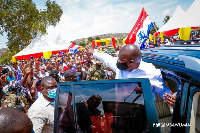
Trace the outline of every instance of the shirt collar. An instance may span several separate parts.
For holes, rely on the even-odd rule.
[[[44,98],[43,94],[39,97],[41,97],[41,100],[42,102],[45,106],[52,105],[53,102],[51,102]]]
[[[144,62],[141,60],[139,67],[136,69],[134,69],[130,72],[134,72],[139,70],[143,70],[142,67],[142,66]],[[128,71],[127,70],[127,72],[128,72]]]

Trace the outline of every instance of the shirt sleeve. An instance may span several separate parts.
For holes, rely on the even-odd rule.
[[[117,60],[117,57],[112,57],[112,56],[107,54],[107,53],[94,52],[93,54],[94,58],[97,58],[98,59],[110,68],[111,68],[115,73],[117,68],[116,67]]]
[[[151,80],[150,81],[153,91],[154,92],[152,93],[156,93],[162,97],[164,99],[163,95],[166,93],[170,94],[171,96],[170,90],[164,83],[161,73],[160,76],[156,77],[158,76],[156,76]],[[154,101],[156,99],[155,96],[155,94],[154,95]]]

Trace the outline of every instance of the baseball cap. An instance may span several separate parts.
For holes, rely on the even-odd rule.
[[[77,76],[81,74],[80,72],[77,72],[73,70],[69,69],[70,70],[65,71],[64,76],[66,78],[74,76]]]
[[[50,70],[49,76],[56,77],[58,73],[56,70],[52,70],[51,72]]]

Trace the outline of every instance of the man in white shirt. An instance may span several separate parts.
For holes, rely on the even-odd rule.
[[[38,76],[40,78],[42,78],[46,76],[49,76],[49,73],[47,72],[45,72],[45,67],[43,66],[41,66],[40,69]]]
[[[55,103],[54,103],[56,95],[57,86],[57,82],[56,81],[53,77],[49,76],[45,77],[44,77],[41,82],[42,91],[42,95],[35,101],[28,111],[28,116],[31,120],[33,124],[33,129],[35,133],[40,133],[42,132],[47,133],[51,133],[53,132],[54,116],[54,107]]]
[[[115,72],[116,72],[116,76],[115,79],[119,79],[136,78],[149,78],[151,84],[152,90],[154,94],[156,93],[160,95],[163,99],[164,97],[162,96],[166,93],[170,94],[170,91],[164,84],[160,70],[155,68],[155,67],[153,64],[144,62],[141,60],[141,52],[137,46],[133,44],[131,44],[123,46],[119,52],[119,56],[117,57],[113,57],[105,53],[96,52],[95,53],[93,49],[88,49],[88,53],[93,54],[94,58],[96,58],[103,62]]]

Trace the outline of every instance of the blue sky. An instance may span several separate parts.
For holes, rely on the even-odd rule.
[[[153,22],[155,22],[160,28],[163,24],[163,20],[166,15],[172,15],[176,8],[178,4],[182,7],[185,12],[195,0],[54,0],[59,4],[63,10],[63,14],[60,21],[56,27],[51,27],[53,26],[48,27],[48,33],[47,38],[50,42],[54,41],[59,34],[67,42],[77,39],[97,35],[111,33],[129,33],[136,21],[141,11],[142,7],[144,7]],[[45,0],[32,0],[36,4],[38,9],[45,8]],[[0,48],[6,47],[7,38],[5,33],[4,36],[0,36]]]

